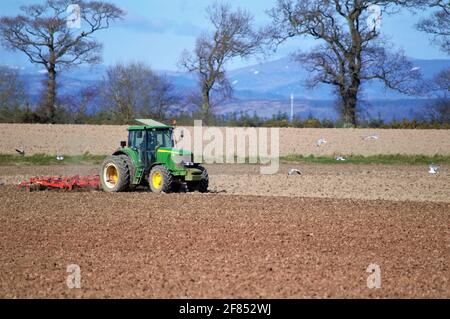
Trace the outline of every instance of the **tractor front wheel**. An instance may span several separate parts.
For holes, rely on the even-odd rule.
[[[173,180],[172,175],[164,166],[159,165],[152,168],[150,172],[148,181],[150,186],[151,191],[155,193],[170,193],[172,189]]]
[[[123,192],[128,190],[130,182],[130,170],[125,159],[120,156],[109,156],[103,163],[100,174],[101,186],[105,192]]]
[[[199,168],[202,172],[202,178],[198,185],[198,191],[201,193],[206,193],[208,192],[209,182],[209,177],[208,172],[206,168],[200,165]]]
[[[209,182],[209,177],[208,172],[206,168],[200,165],[199,164],[198,169],[202,171],[201,178],[201,180],[196,182],[188,182],[187,185],[189,192],[193,192],[197,191],[201,193],[206,193],[208,192]]]

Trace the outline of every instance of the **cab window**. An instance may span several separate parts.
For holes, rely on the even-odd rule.
[[[149,130],[148,133],[149,136],[147,146],[149,150],[154,150],[157,146],[170,148],[173,147],[172,132],[172,130],[168,130],[167,129],[163,130]]]
[[[140,148],[143,146],[144,140],[144,132],[142,131],[130,131],[129,134],[129,146],[133,148]]]

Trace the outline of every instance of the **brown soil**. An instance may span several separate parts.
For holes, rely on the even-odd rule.
[[[363,199],[373,200],[378,199],[408,201],[421,201],[450,202],[450,165],[442,165],[438,175],[429,175],[427,165],[347,165],[282,164],[277,175],[259,175],[259,166],[239,165],[218,165],[208,166],[211,173],[211,190],[228,194],[243,195],[304,197]],[[291,167],[301,170],[301,175],[288,176],[288,172]]]
[[[438,175],[429,175],[427,165],[410,166],[406,165],[342,165],[282,164],[277,175],[260,175],[260,165],[207,165],[210,176],[210,192],[228,195],[245,195],[330,198],[373,199],[445,202],[450,202],[450,166],[443,165]],[[33,176],[52,175],[68,175],[79,174],[83,175],[98,174],[99,166],[78,166],[65,165],[61,166],[0,166],[0,183],[16,184]],[[290,168],[298,168],[303,175],[288,176],[287,173]]]
[[[437,297],[450,298],[449,240],[450,204],[432,203],[274,197],[232,196],[189,194],[157,195],[146,193],[125,193],[121,194],[45,192],[34,193],[20,192],[9,186],[0,188],[0,297],[190,297],[270,297],[274,298],[317,297]],[[81,267],[81,289],[68,289],[66,285],[66,266],[73,263]],[[372,263],[381,265],[382,287],[374,290],[368,289],[366,268]]]

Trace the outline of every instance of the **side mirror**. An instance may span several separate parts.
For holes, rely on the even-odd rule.
[[[121,141],[120,144],[121,148],[125,148],[127,146],[127,142],[125,141]]]

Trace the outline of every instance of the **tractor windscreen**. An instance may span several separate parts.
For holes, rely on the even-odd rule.
[[[150,130],[147,132],[148,136],[147,142],[148,141],[147,149],[153,149],[156,147],[162,147],[173,148],[174,144],[173,143],[173,138],[172,134],[173,134],[172,130],[168,129],[153,129],[155,130]]]

